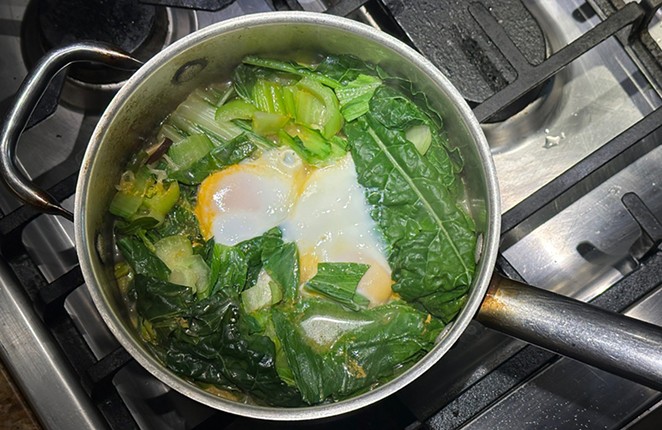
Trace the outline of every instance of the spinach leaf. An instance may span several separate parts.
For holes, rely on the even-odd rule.
[[[166,265],[153,253],[148,249],[142,241],[132,237],[126,236],[118,238],[117,244],[122,254],[133,270],[138,275],[144,275],[152,277],[161,281],[167,281],[171,272]]]
[[[187,237],[192,243],[202,242],[202,237],[200,232],[197,218],[194,212],[194,205],[196,193],[196,188],[184,185],[180,185],[180,196],[178,201],[174,208],[166,216],[164,222],[151,231],[156,233],[159,238],[178,235]]]
[[[191,289],[139,275],[136,278],[137,312],[155,328],[157,347],[152,347],[163,362],[175,372],[200,382],[213,384],[221,388],[237,387],[250,393],[255,398],[268,404],[280,406],[293,406],[301,404],[300,396],[297,389],[289,386],[281,380],[276,369],[276,352],[274,344],[268,337],[257,334],[250,334],[241,317],[237,306],[229,299],[216,295],[196,302]]]
[[[254,285],[263,266],[263,249],[273,250],[283,245],[281,230],[275,227],[262,235],[245,241],[235,245],[246,254],[248,270],[245,288],[248,288]]]
[[[195,301],[193,289],[139,274],[135,276],[136,306],[137,312],[144,318],[150,321],[154,327],[169,327],[177,325],[177,320],[186,314],[190,305]]]
[[[403,130],[413,125],[422,124],[430,124],[432,121],[421,109],[402,93],[393,88],[383,85],[375,90],[374,95],[370,101],[369,109],[372,116],[384,126],[390,128],[401,129]]]
[[[441,290],[447,291],[459,287],[470,285],[474,270],[475,235],[469,218],[456,202],[454,197],[442,184],[439,174],[440,166],[434,164],[437,160],[423,156],[405,139],[403,131],[387,128],[369,113],[353,122],[346,124],[345,131],[351,146],[359,181],[367,190],[367,201],[376,208],[370,213],[381,228],[390,247],[389,263],[393,269],[393,290],[410,302]],[[408,123],[404,118],[400,123]]]
[[[422,124],[427,125],[431,130],[433,143],[425,153],[425,158],[430,161],[429,166],[436,170],[436,175],[444,186],[450,187],[456,182],[456,174],[462,169],[452,161],[447,150],[447,138],[428,114],[421,109],[419,105],[415,104],[402,92],[386,86],[380,86],[370,100],[370,114],[386,128],[405,131],[410,127]]]
[[[369,389],[374,384],[390,378],[416,361],[432,347],[435,339],[443,326],[438,320],[429,318],[428,314],[420,312],[404,302],[397,302],[359,312],[352,312],[330,302],[306,301],[293,313],[286,313],[277,309],[273,310],[273,321],[276,334],[280,340],[295,381],[305,403],[314,404],[330,399],[338,400]],[[338,327],[326,327],[326,332],[336,333],[336,337],[328,341],[330,345],[320,346],[305,330],[310,318],[317,318]]]
[[[361,75],[377,76],[377,69],[373,66],[351,55],[342,55],[334,56],[330,55],[325,57],[321,63],[315,68],[316,72],[324,75],[344,85],[356,79]]]
[[[465,305],[468,299],[468,287],[463,288],[459,288],[449,291],[439,291],[427,296],[418,299],[417,304],[419,304],[427,311],[441,319],[445,323],[449,323]]]
[[[231,247],[215,243],[211,239],[206,245],[206,260],[210,268],[210,282],[211,294],[218,294],[223,297],[232,298],[238,298],[246,283],[248,268],[248,262],[245,254],[239,247]]]
[[[261,258],[263,263],[263,267],[272,280],[278,284],[283,292],[283,300],[290,301],[295,299],[297,295],[299,282],[299,260],[298,251],[295,243],[282,243],[278,247],[274,242],[270,242],[263,250]]]
[[[304,287],[309,290],[317,292],[336,301],[348,308],[355,311],[365,307],[369,304],[369,300],[356,292],[357,285],[370,266],[366,264],[354,263],[321,263],[317,264],[317,272],[314,277],[307,282]]]

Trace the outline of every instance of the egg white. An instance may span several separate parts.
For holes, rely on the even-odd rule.
[[[305,174],[304,166],[299,157],[291,150],[278,149],[267,152],[257,159],[249,162],[237,164],[215,173],[206,178],[199,187],[195,211],[203,236],[207,239],[214,238],[216,242],[230,246],[260,235],[283,222],[288,215],[295,201]]]
[[[204,237],[229,246],[260,235],[274,227],[280,226],[285,242],[295,242],[299,250],[301,282],[304,283],[315,275],[318,262],[349,262],[364,263],[370,266],[357,287],[358,292],[368,298],[373,306],[385,303],[392,298],[391,270],[385,256],[385,245],[370,214],[363,187],[358,183],[354,162],[349,154],[332,165],[309,170],[292,150],[276,149],[263,154],[259,159],[229,167],[206,178],[200,187],[195,211]]]

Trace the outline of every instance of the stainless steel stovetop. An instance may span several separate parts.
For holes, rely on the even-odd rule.
[[[75,283],[63,304],[74,335],[79,331],[94,360],[106,362],[123,355],[98,315],[82,280],[71,274],[77,265],[73,244],[73,224],[54,216],[39,216],[22,228],[19,238],[33,263],[24,265],[25,257],[6,252],[0,260],[0,327],[1,355],[46,428],[104,428],[181,429],[204,428],[205,423],[215,423],[217,428],[255,427],[255,422],[220,414],[174,393],[131,361],[112,374],[113,396],[96,392],[94,375],[79,375],[76,360],[66,356],[67,343],[61,340],[58,321],[33,310],[40,297],[38,285]],[[473,322],[455,347],[431,371],[372,413],[381,414],[394,403],[407,412],[388,425],[442,429],[553,428],[622,428],[649,420],[662,399],[661,393],[530,346]],[[634,192],[658,219],[662,219],[662,145],[656,144],[660,131],[646,138],[651,142],[622,156],[567,189],[560,197],[540,207],[532,216],[504,234],[501,255],[509,270],[534,285],[587,301],[617,288],[618,282],[657,264],[655,248],[644,257],[637,252],[642,230],[621,201],[626,194]],[[483,126],[496,161],[504,213],[512,211],[560,175],[662,105],[661,88],[656,88],[613,36],[564,68],[533,103],[507,120]],[[23,134],[18,151],[18,161],[27,174],[47,187],[67,179],[75,170],[102,109],[103,101],[89,99],[89,91],[70,81],[64,83],[63,99],[53,114]],[[29,4],[28,0],[5,0],[0,6],[0,112],[3,112],[26,73],[25,49],[20,40],[31,32],[21,26]],[[602,21],[581,1],[524,0],[524,4],[543,29],[549,54],[559,50]],[[266,0],[238,0],[219,12],[205,12],[166,8],[169,41],[212,23],[238,15],[273,10],[273,3]],[[628,306],[627,314],[662,326],[662,271],[648,275],[657,280],[652,291]],[[369,3],[351,16],[379,27],[382,23]],[[20,207],[12,196],[0,189],[0,211],[7,216]],[[320,0],[298,1],[305,10],[324,11],[327,4]],[[31,277],[24,267],[37,267],[40,279],[27,287],[16,280]],[[659,25],[654,21],[650,34],[657,35]],[[350,416],[341,425],[357,426]],[[126,406],[115,411],[117,400]],[[72,208],[72,197],[65,202]]]

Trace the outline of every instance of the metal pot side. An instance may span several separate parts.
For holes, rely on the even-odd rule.
[[[485,294],[496,258],[500,220],[499,198],[495,170],[486,140],[472,112],[456,89],[430,62],[403,43],[370,27],[342,18],[306,12],[280,12],[251,15],[226,21],[193,33],[164,50],[138,70],[112,101],[97,126],[83,160],[75,201],[76,246],[82,271],[93,299],[104,320],[124,348],[147,370],[169,386],[187,396],[211,407],[239,415],[270,420],[302,420],[317,419],[347,413],[375,402],[395,392],[424,373],[452,346],[475,314]],[[350,54],[381,65],[387,70],[411,80],[428,98],[431,104],[443,115],[451,146],[459,148],[465,161],[466,203],[474,218],[480,235],[477,266],[474,284],[468,303],[455,321],[444,330],[435,348],[411,368],[388,383],[361,395],[336,403],[300,408],[266,407],[240,403],[210,394],[171,372],[152,356],[144,345],[130,320],[126,305],[120,296],[112,271],[111,227],[107,209],[122,171],[131,154],[154,132],[162,120],[195,88],[208,83],[227,80],[232,69],[248,54],[274,55],[298,50],[337,54]]]

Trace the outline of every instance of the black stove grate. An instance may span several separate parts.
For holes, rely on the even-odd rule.
[[[97,361],[64,308],[65,297],[84,282],[78,266],[52,282],[48,283],[20,241],[25,227],[39,215],[35,209],[23,206],[0,218],[0,252],[11,267],[79,377],[84,388],[107,421],[111,430],[139,428],[112,383],[113,376],[133,360],[124,349],[120,348]],[[485,407],[541,368],[558,359],[556,355],[532,346],[526,346],[478,382],[462,392],[450,393],[453,397],[431,410],[418,406],[413,411],[406,398],[396,395],[353,414],[324,422],[300,423],[297,427],[319,426],[333,428],[343,425],[355,428],[455,428],[478,414]],[[469,10],[497,47],[518,71],[519,78],[475,108],[474,112],[482,120],[487,119],[551,76],[574,59],[611,35],[647,16],[660,5],[628,4],[567,48],[536,67],[520,60],[524,58],[487,10],[472,3]],[[515,234],[521,228],[533,229],[536,213],[563,197],[563,193],[591,175],[596,175],[617,157],[630,150],[639,156],[658,145],[644,138],[657,130],[662,122],[662,110],[658,109],[503,215],[503,232]],[[641,254],[640,267],[593,301],[598,306],[619,312],[658,286],[662,269],[662,254],[659,250],[662,227],[638,197],[629,195],[624,202],[642,228],[642,241],[648,248]],[[47,189],[56,199],[63,200],[74,194],[79,166],[68,160],[63,178]],[[217,412],[195,429],[222,428],[230,429],[256,427],[255,421]],[[364,4],[387,11],[389,2],[346,0],[335,3],[329,11],[348,15]],[[499,255],[497,268],[511,277],[522,279],[503,255]],[[293,428],[292,424],[262,423],[260,427]]]

